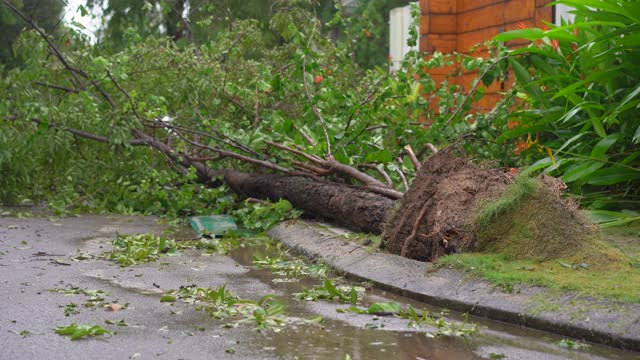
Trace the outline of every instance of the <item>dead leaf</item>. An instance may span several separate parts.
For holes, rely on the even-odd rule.
[[[122,305],[115,303],[111,304],[108,304],[104,305],[105,309],[108,311],[118,311],[124,308]]]

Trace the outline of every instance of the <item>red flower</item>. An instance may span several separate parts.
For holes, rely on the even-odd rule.
[[[516,26],[519,29],[526,29],[526,25],[522,22],[518,22]]]
[[[370,38],[371,36],[371,35],[370,31],[369,31],[365,29],[364,30],[364,34],[366,38]]]
[[[314,83],[316,84],[320,84],[324,79],[324,77],[320,75],[316,75],[314,79]]]
[[[413,77],[415,81],[421,80],[420,79],[420,75],[418,74],[414,74],[414,75]]]
[[[556,39],[552,39],[551,42],[551,44],[556,51],[558,50],[559,45],[559,41]]]

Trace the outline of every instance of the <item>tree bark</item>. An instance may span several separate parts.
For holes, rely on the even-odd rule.
[[[281,199],[287,199],[295,207],[304,211],[307,216],[319,217],[330,220],[356,231],[381,234],[386,219],[393,209],[395,201],[383,196],[372,193],[357,187],[334,183],[313,180],[307,177],[269,174],[250,174],[234,171],[225,171],[225,180],[236,193],[246,196],[277,201]]]

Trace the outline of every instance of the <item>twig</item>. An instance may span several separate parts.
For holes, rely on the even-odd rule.
[[[371,164],[362,164],[358,166],[360,167],[375,170],[381,174],[385,180],[387,184],[388,187],[393,188],[394,186],[393,182],[391,178],[387,172],[379,165]]]
[[[315,164],[343,175],[346,175],[367,185],[376,187],[387,188],[385,184],[374,178],[350,166],[346,165],[334,160],[324,160],[305,153],[302,151],[295,149],[269,141],[266,141],[266,143],[277,148],[290,152],[303,157]]]
[[[307,134],[300,128],[294,124],[293,123],[293,128],[299,132],[303,137],[312,147],[316,147],[317,145],[315,141]]]
[[[310,171],[318,175],[319,176],[327,176],[333,173],[332,171],[328,169],[324,169],[316,166],[305,163],[298,161],[294,160],[290,162],[293,164],[293,165],[308,171]]]
[[[393,199],[400,199],[405,195],[402,193],[392,189],[375,186],[365,186],[364,188],[372,192],[380,194]]]
[[[81,91],[80,89],[72,88],[67,87],[59,85],[47,83],[39,81],[34,81],[34,84],[59,90],[64,91],[69,93],[73,93],[77,94]]]
[[[426,152],[428,150],[432,152],[434,154],[438,153],[438,149],[432,144],[430,143],[426,143],[416,155],[419,158],[423,156]]]
[[[169,124],[159,120],[148,120],[148,122],[155,124],[160,127],[178,130],[209,138],[213,140],[218,141],[245,152],[261,158],[264,160],[268,160],[268,157],[229,137],[225,135],[214,129],[210,129],[215,133],[221,135],[221,139],[210,134],[195,130],[175,125]]]
[[[405,175],[401,168],[403,163],[401,158],[398,158],[397,160],[399,164],[399,165],[396,170],[401,178],[406,191],[408,191],[409,188],[407,180]]]
[[[258,89],[256,86],[255,97],[255,101],[254,110],[255,114],[254,116],[254,120],[252,124],[252,127],[257,127],[259,124],[261,120],[260,113],[260,105],[258,93]]]
[[[290,148],[286,146],[269,141],[264,141],[269,145],[275,147],[279,149],[284,150],[303,157],[312,162],[318,165],[322,166],[325,161],[325,160],[316,157],[312,155],[307,154],[302,151],[296,149]]]
[[[87,132],[73,128],[69,128],[58,126],[54,124],[47,124],[51,128],[57,129],[65,131],[77,136],[88,139],[103,143],[113,143],[109,138],[99,135]],[[133,139],[125,141],[126,144],[134,146],[144,145],[148,145],[144,140],[138,139]],[[38,118],[32,118],[31,121],[38,124],[42,124],[42,120]]]
[[[189,139],[183,135],[178,131],[174,130],[176,134],[186,142],[198,147],[210,150],[223,156],[231,158],[256,165],[288,174],[291,174],[291,170],[282,167],[276,164],[266,161],[259,160],[229,151],[217,148],[212,147],[207,145],[195,142]]]
[[[413,150],[410,145],[406,145],[404,148],[413,165],[416,170],[417,171],[419,171],[421,169],[421,165]]]

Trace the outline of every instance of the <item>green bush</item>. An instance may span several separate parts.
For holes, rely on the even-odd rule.
[[[637,111],[640,104],[640,38],[640,2],[629,0],[558,0],[558,4],[565,4],[575,8],[575,23],[565,24],[546,30],[534,28],[517,30],[501,34],[495,39],[505,41],[522,38],[532,41],[528,47],[511,51],[510,61],[517,80],[516,90],[524,106],[512,116],[519,123],[518,127],[503,134],[499,140],[512,140],[526,137],[538,139],[528,143],[535,150],[529,153],[540,160],[531,167],[562,178],[592,209],[637,207],[640,202],[640,118]]]

